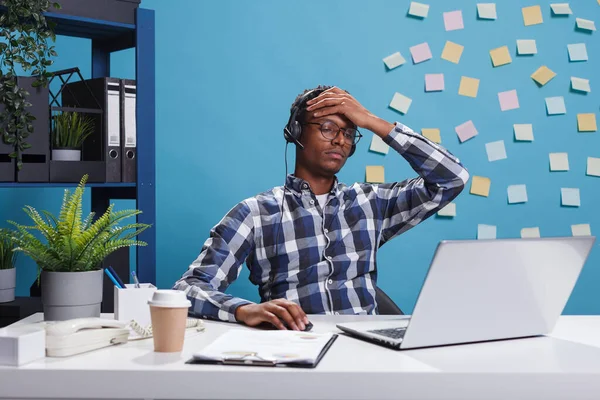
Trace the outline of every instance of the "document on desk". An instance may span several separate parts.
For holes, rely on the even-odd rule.
[[[205,348],[193,354],[193,358],[187,363],[214,363],[228,365],[276,366],[302,367],[315,368],[337,337],[336,333],[316,333],[293,331],[267,331],[235,329],[227,332],[222,335]]]

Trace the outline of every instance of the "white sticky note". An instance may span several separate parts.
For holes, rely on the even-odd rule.
[[[586,174],[590,176],[596,176],[600,177],[600,158],[591,157],[587,157],[587,167]]]
[[[563,206],[567,206],[580,207],[580,192],[578,188],[561,188],[561,197]]]
[[[573,77],[571,77],[571,88],[578,91],[585,92],[591,92],[590,84],[588,79]]]
[[[487,143],[486,144],[486,150],[489,162],[505,159],[507,158],[504,142],[503,140]]]
[[[576,18],[576,22],[577,28],[584,30],[594,31],[596,30],[594,21],[580,18]]]
[[[493,19],[493,20],[497,19],[496,7],[496,3],[478,3],[477,6],[478,14],[479,18],[484,19]]]
[[[574,44],[569,44],[567,45],[568,49],[568,52],[570,61],[587,61],[588,59],[587,49],[585,43],[578,43]]]
[[[550,165],[550,171],[569,171],[568,153],[549,153]]]
[[[533,227],[529,228],[522,228],[521,231],[521,238],[539,238],[540,236],[540,232],[539,227]]]
[[[389,150],[389,145],[386,144],[379,136],[374,134],[371,143],[370,147],[370,151],[371,151],[383,154],[388,154]]]
[[[451,217],[455,217],[456,215],[456,204],[454,203],[450,203],[437,212],[438,216]]]
[[[513,124],[514,133],[515,137],[515,140],[520,141],[532,141],[534,140],[532,124]]]
[[[399,51],[384,58],[383,60],[389,70],[393,69],[405,63],[406,61]]]
[[[517,185],[509,185],[507,190],[508,194],[508,200],[509,204],[524,203],[528,201],[526,185],[522,184]]]
[[[426,18],[428,14],[429,9],[429,5],[416,2],[411,2],[408,14],[417,17],[422,18]]]
[[[554,3],[550,5],[553,13],[556,15],[568,15],[572,14],[572,10],[570,8],[569,3]]]
[[[397,92],[394,95],[392,100],[390,104],[390,107],[403,114],[406,114],[413,100]]]
[[[546,105],[547,109],[548,115],[565,114],[566,112],[566,107],[564,102],[564,98],[561,96],[554,97],[549,97],[545,98]]]
[[[572,235],[575,236],[590,236],[592,235],[591,230],[591,228],[589,224],[574,224],[576,225],[571,225]]]
[[[497,230],[496,226],[491,225],[479,224],[478,227],[477,239],[496,239],[497,234]]]
[[[517,51],[519,55],[522,55],[537,54],[537,50],[536,41],[532,39],[519,39],[521,40],[517,40]]]

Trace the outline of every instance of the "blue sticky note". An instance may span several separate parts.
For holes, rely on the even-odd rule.
[[[550,115],[561,114],[566,114],[566,107],[564,102],[564,98],[562,96],[559,96],[555,97],[549,97],[545,98],[546,105],[548,114]]]
[[[578,43],[576,44],[568,44],[568,49],[569,57],[570,61],[587,61],[588,59],[587,51],[585,43]]]
[[[561,192],[562,204],[563,206],[567,206],[580,207],[580,192],[578,188],[561,188]]]
[[[519,185],[512,185],[508,186],[508,200],[510,204],[517,203],[523,203],[528,201],[526,187],[526,185],[523,184]]]
[[[496,239],[496,226],[481,224],[478,225],[478,230],[477,239]]]

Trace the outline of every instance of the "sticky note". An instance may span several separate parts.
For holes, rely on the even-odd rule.
[[[544,85],[556,76],[556,73],[551,70],[547,67],[546,66],[542,66],[536,70],[531,76],[531,78],[543,86]]]
[[[590,83],[589,84],[589,79],[580,78],[576,77],[571,77],[571,88],[578,91],[585,92],[591,92]]]
[[[594,31],[596,30],[594,21],[580,18],[576,18],[576,24],[577,28],[584,30]]]
[[[526,7],[522,8],[522,13],[525,26],[529,26],[543,23],[541,8],[538,4],[534,6]]]
[[[566,107],[564,102],[564,98],[561,96],[554,97],[549,97],[545,98],[546,105],[547,111],[549,115],[564,114],[566,113]]]
[[[473,176],[471,183],[470,193],[476,195],[487,197],[489,196],[490,186],[491,186],[491,182],[490,178],[483,177],[479,176]]]
[[[549,153],[550,165],[550,171],[569,171],[568,153]]]
[[[528,201],[527,194],[526,185],[522,184],[517,185],[509,185],[507,189],[508,196],[508,200],[509,204],[524,203]]]
[[[480,79],[468,77],[462,75],[459,90],[459,95],[461,95],[475,98],[477,96]]]
[[[408,14],[417,17],[422,18],[426,18],[428,14],[429,9],[429,5],[416,2],[411,2]]]
[[[567,46],[568,48],[568,52],[570,61],[586,61],[588,60],[587,49],[585,43],[578,43],[574,44],[568,44]]]
[[[443,91],[444,89],[444,74],[426,74],[425,77],[425,91],[429,92],[430,91]]]
[[[506,45],[501,47],[497,48],[490,51],[490,55],[492,60],[493,66],[496,67],[503,65],[508,64],[512,62],[508,47]]]
[[[366,166],[366,182],[371,183],[383,183],[385,182],[384,177],[384,166]]]
[[[496,226],[483,224],[478,224],[478,229],[477,238],[478,240],[487,239],[496,239],[497,235],[497,230]]]
[[[383,60],[389,70],[393,69],[405,63],[406,61],[399,51],[384,58]]]
[[[431,59],[432,57],[431,51],[427,42],[426,42],[410,47],[411,57],[412,55],[413,63],[415,64]]]
[[[596,118],[594,113],[581,113],[577,115],[578,129],[579,132],[593,132],[597,131]]]
[[[477,9],[479,18],[484,19],[497,19],[496,7],[496,3],[478,3],[477,5]]]
[[[501,160],[507,158],[504,142],[503,140],[487,143],[486,144],[486,150],[488,158],[490,162]]]
[[[441,143],[441,140],[440,129],[436,128],[422,128],[421,130],[421,134],[425,137],[433,142],[437,143]]]
[[[458,136],[461,143],[466,141],[472,138],[478,134],[478,132],[475,127],[471,119],[462,124],[454,128]]]
[[[521,238],[539,238],[540,236],[540,232],[539,227],[533,227],[529,228],[522,228],[521,231]]]
[[[437,213],[438,216],[451,217],[455,217],[456,215],[456,204],[454,203],[450,203],[444,207],[440,210]]]
[[[388,154],[389,148],[389,147],[379,136],[374,134],[371,143],[370,147],[370,151],[371,151],[383,154]]]
[[[534,140],[532,124],[513,124],[513,127],[515,136],[515,140],[520,141],[532,141]]]
[[[443,17],[446,31],[450,31],[462,29],[464,28],[463,20],[462,15],[462,11],[456,10],[457,11],[445,12],[443,13]]]
[[[576,225],[571,225],[571,229],[573,237],[574,236],[591,236],[591,228],[589,224],[574,224]]]
[[[587,157],[587,167],[586,174],[590,176],[596,176],[600,177],[600,158],[591,157]]]
[[[392,100],[390,104],[390,107],[398,111],[403,114],[406,114],[413,100],[397,92],[394,95]]]
[[[526,55],[537,54],[537,50],[536,41],[532,39],[519,39],[521,40],[517,40],[517,51],[519,55]]]
[[[517,90],[511,90],[507,91],[498,93],[498,97],[500,105],[501,111],[505,111],[519,108],[519,103],[517,94]]]
[[[450,41],[446,41],[441,57],[441,58],[454,63],[458,64],[464,49],[464,46]]]
[[[561,188],[561,197],[563,206],[567,206],[580,207],[580,192],[578,188]]]
[[[553,14],[558,15],[568,15],[572,14],[572,10],[570,8],[569,3],[553,3],[555,4],[550,4]]]

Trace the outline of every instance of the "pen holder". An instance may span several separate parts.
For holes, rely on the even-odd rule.
[[[150,312],[148,304],[148,300],[152,298],[153,294],[157,287],[149,283],[140,283],[140,288],[136,288],[134,284],[125,284],[125,289],[114,287],[114,318],[119,321],[128,322],[134,320],[143,327],[148,327],[151,323]]]

